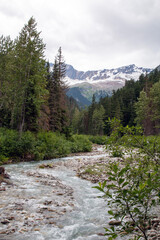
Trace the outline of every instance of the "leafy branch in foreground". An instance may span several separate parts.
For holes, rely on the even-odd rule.
[[[133,166],[127,165],[123,167],[116,163],[110,163],[108,172],[110,184],[107,184],[107,180],[103,184],[99,183],[95,188],[103,192],[105,197],[107,197],[108,203],[111,209],[108,213],[115,219],[121,222],[120,226],[112,227],[109,229],[106,228],[106,235],[116,238],[119,234],[122,235],[133,233],[140,237],[147,239],[147,231],[151,224],[151,214],[150,210],[159,203],[159,195],[160,189],[159,185],[160,179],[160,175],[158,169],[152,165],[146,165],[140,162]]]
[[[112,151],[118,151],[119,143],[123,143],[123,163],[112,162],[108,163],[108,181],[104,181],[104,182],[95,187],[102,192],[107,199],[110,209],[108,212],[113,218],[119,221],[119,226],[112,226],[109,228],[105,228],[106,236],[109,236],[109,240],[116,238],[119,235],[134,234],[135,239],[143,238],[147,240],[148,236],[147,230],[151,229],[153,213],[152,212],[153,208],[160,204],[160,164],[159,154],[157,154],[156,142],[153,141],[151,149],[149,145],[150,141],[145,141],[145,147],[142,145],[140,129],[125,127],[124,129],[118,120],[110,122],[113,130],[108,142]],[[131,146],[135,147],[132,142],[131,144],[127,142],[130,137],[139,149],[135,154],[130,154],[130,156],[126,158],[125,151],[125,147]]]

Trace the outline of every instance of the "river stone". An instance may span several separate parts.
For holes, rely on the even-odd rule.
[[[0,167],[0,174],[4,174],[5,170],[5,168],[4,167]]]
[[[46,200],[44,203],[44,205],[48,205],[52,204],[52,201]]]
[[[3,224],[9,224],[11,222],[7,219],[5,219],[0,222]]]
[[[117,226],[121,225],[121,221],[115,220],[113,220],[109,222],[109,225],[113,225]]]
[[[156,223],[159,224],[160,223],[160,219],[152,219],[151,223],[152,221],[152,224]]]
[[[150,230],[147,232],[149,237],[153,237],[157,235],[157,231],[156,231],[152,229],[153,230]]]

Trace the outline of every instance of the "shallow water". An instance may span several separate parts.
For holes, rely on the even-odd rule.
[[[98,233],[103,233],[109,219],[106,202],[101,198],[96,198],[101,194],[97,189],[91,188],[95,185],[88,181],[78,178],[74,172],[66,168],[63,168],[59,170],[53,169],[41,169],[37,167],[42,163],[41,162],[13,164],[5,166],[6,172],[10,174],[11,180],[15,185],[8,187],[5,192],[0,192],[0,209],[1,219],[10,216],[15,217],[7,225],[0,224],[0,231],[6,230],[6,233],[0,235],[0,239],[26,240],[30,239],[35,240],[98,240],[107,239],[103,236],[98,235]],[[52,160],[42,162],[66,161],[74,157]],[[7,229],[14,230],[7,234]],[[50,201],[49,205],[45,205],[46,201]]]

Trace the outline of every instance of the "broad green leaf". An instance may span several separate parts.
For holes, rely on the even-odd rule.
[[[111,209],[110,211],[109,209],[108,214],[113,215],[114,215],[113,211]]]

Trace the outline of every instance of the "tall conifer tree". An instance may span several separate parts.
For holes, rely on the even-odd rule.
[[[5,126],[9,127],[11,111],[12,96],[11,92],[12,92],[11,70],[12,66],[11,61],[12,57],[13,45],[13,40],[12,42],[9,36],[7,37],[1,36],[0,39],[0,126]]]
[[[58,55],[56,56],[55,61],[53,66],[53,70],[51,80],[49,86],[50,97],[49,98],[50,118],[50,129],[53,131],[58,131],[63,132],[64,128],[68,125],[68,118],[66,102],[66,90],[67,88],[64,82],[65,75],[66,71],[66,67],[64,59],[63,59],[61,47],[60,47],[58,51]]]
[[[45,86],[46,88],[45,67],[44,52],[45,46],[41,38],[40,39],[40,34],[37,30],[37,24],[33,16],[24,27],[15,42],[15,56],[14,63],[15,67],[14,80],[15,85],[14,90],[15,90],[14,97],[14,105],[12,113],[12,117],[11,121],[12,127],[17,127],[20,132],[22,132],[25,130],[38,131],[38,120],[42,102],[43,104],[45,93],[46,95]]]

